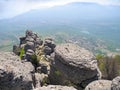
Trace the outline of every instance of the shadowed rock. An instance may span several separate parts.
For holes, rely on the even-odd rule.
[[[32,42],[27,42],[24,48],[24,49],[26,53],[28,49],[30,49],[34,51],[35,51],[35,44]]]
[[[23,44],[27,43],[26,42],[25,39],[27,38],[25,37],[21,37],[19,38],[20,40],[20,45]]]
[[[20,55],[20,49],[19,45],[13,45],[13,51],[16,55]]]
[[[32,75],[34,72],[35,71],[34,68],[30,62],[24,62],[22,63],[20,59],[12,53],[4,52],[0,52],[0,90],[33,90],[33,82]]]

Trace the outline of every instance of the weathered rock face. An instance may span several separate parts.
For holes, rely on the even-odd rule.
[[[27,51],[29,49],[33,49],[31,50],[35,51],[35,48],[40,45],[42,45],[43,41],[39,38],[37,34],[32,32],[33,31],[27,30],[26,32],[26,36],[24,40],[19,42],[26,42],[22,44],[26,44],[25,47],[25,51]],[[20,40],[21,40],[21,39],[20,38]]]
[[[35,88],[38,88],[44,85],[47,80],[48,76],[47,74],[43,74],[42,72],[42,74],[38,73],[35,73]]]
[[[46,55],[49,55],[54,52],[54,49],[56,46],[52,38],[46,38],[44,44],[44,49],[43,50]]]
[[[68,44],[63,44],[56,46],[55,51],[54,59],[52,63],[51,64],[50,77],[51,82],[54,84],[67,85],[73,83],[78,85],[78,84],[82,87],[84,87],[89,83],[92,81],[97,80],[99,78],[100,78],[101,73],[100,72],[97,65],[97,61],[91,52],[89,52],[89,51],[74,44],[66,43]]]
[[[23,57],[27,59],[29,61],[31,61],[31,58],[30,58],[34,53],[35,55],[35,50],[37,46],[38,48],[38,46],[43,44],[43,41],[39,38],[37,34],[32,32],[31,30],[27,30],[26,33],[25,37],[20,37],[20,44],[18,45],[14,45],[13,48],[13,52],[17,55],[19,55],[21,49],[24,48],[25,52],[24,56]],[[28,51],[32,51],[32,53],[30,52]]]
[[[20,50],[19,45],[13,45],[13,51],[16,55],[20,55]]]
[[[94,81],[88,85],[85,89],[86,90],[111,90],[111,85],[112,81],[106,80],[96,80],[98,81]],[[114,89],[112,90],[116,90],[118,89]]]
[[[33,81],[32,77],[33,79],[32,75],[34,72],[35,71],[34,68],[30,62],[24,62],[22,63],[20,59],[19,61],[19,57],[16,56],[12,53],[4,52],[0,52],[0,90],[32,90],[33,88]]]
[[[112,90],[120,90],[120,76],[117,77],[112,80],[111,89]]]
[[[33,90],[78,90],[72,87],[65,86],[55,85],[51,85],[47,86],[44,86]]]

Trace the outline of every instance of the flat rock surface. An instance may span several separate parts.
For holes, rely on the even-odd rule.
[[[85,67],[92,68],[96,67],[96,63],[97,61],[95,59],[94,55],[89,51],[83,48],[82,48],[75,44],[67,43],[68,44],[63,44],[59,45],[55,48],[55,52],[58,56],[62,56],[63,59],[60,59],[61,61],[62,62],[66,64],[67,64],[77,67],[83,67],[81,66]]]
[[[55,85],[50,85],[48,86],[44,86],[34,90],[78,90],[72,87],[65,86]]]
[[[86,90],[111,90],[111,84],[112,82],[108,80],[96,80],[98,81],[94,81],[88,85],[85,89]],[[116,89],[115,88],[115,90],[116,90]]]

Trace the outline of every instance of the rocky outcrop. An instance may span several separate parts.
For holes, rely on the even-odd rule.
[[[100,72],[98,67],[97,65],[97,61],[92,53],[87,50],[84,50],[86,49],[80,47],[77,45],[69,43],[65,44],[63,44],[56,46],[55,50],[54,59],[51,64],[50,74],[49,76],[52,83],[55,84],[65,85],[74,84],[78,85],[84,88],[86,85],[92,81],[99,79],[101,76],[101,72]]]
[[[32,90],[33,88],[33,74],[35,71],[33,65],[29,62],[21,62],[21,61],[18,56],[17,56],[12,53],[4,52],[0,52],[0,90]]]
[[[88,85],[85,89],[86,90],[111,90],[111,85],[112,81],[106,80],[96,80],[98,81],[94,81]],[[120,90],[118,89],[112,89],[115,90]]]
[[[43,44],[43,42],[35,32],[34,34],[31,30],[27,30],[26,33],[25,37],[20,37],[20,44],[18,45],[14,45],[13,48],[13,52],[17,55],[21,54],[20,53],[20,51],[23,47],[25,52],[25,53],[23,57],[24,57],[29,61],[31,61],[31,56],[35,54],[36,47],[37,47]]]
[[[38,73],[35,73],[35,88],[38,88],[44,85],[45,84],[46,84],[48,76],[47,74],[43,74],[42,72],[42,74]]]
[[[45,54],[45,55],[49,55],[54,52],[54,49],[56,46],[52,38],[48,37],[50,38],[45,38],[44,46],[43,51]]]
[[[111,89],[112,90],[120,90],[120,76],[118,76],[112,80]]]
[[[78,90],[72,87],[65,86],[55,85],[51,85],[47,86],[44,86],[33,90]]]

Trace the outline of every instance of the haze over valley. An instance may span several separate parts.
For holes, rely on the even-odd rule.
[[[32,30],[38,33],[43,39],[46,35],[47,36],[53,37],[56,41],[56,43],[69,42],[73,42],[83,46],[88,49],[98,53],[115,52],[120,52],[120,36],[119,38],[120,32],[120,6],[118,5],[102,5],[97,3],[89,2],[72,2],[74,3],[69,3],[64,5],[47,8],[31,10],[22,14],[15,16],[11,18],[3,19],[0,20],[0,50],[4,50],[7,51],[11,50],[14,43],[18,43],[19,37],[23,35],[26,30]]]

